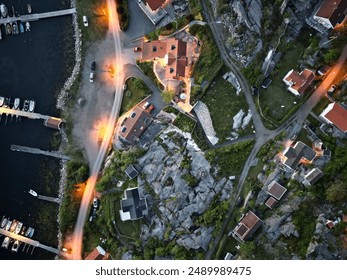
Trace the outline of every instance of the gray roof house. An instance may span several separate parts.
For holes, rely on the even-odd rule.
[[[139,173],[133,165],[129,165],[131,166],[128,166],[126,170],[125,171],[125,172],[129,179],[131,179],[131,180],[138,176]]]
[[[306,185],[312,185],[316,182],[323,176],[323,172],[318,168],[313,168],[304,178],[303,184],[304,183]]]
[[[301,141],[299,141],[293,146],[295,147],[287,147],[283,153],[284,158],[283,163],[285,166],[291,170],[294,170],[300,162],[301,161],[305,161],[312,162],[313,160],[316,156],[316,152]]]
[[[137,188],[133,188],[125,190],[124,194],[124,198],[120,201],[121,206],[121,210],[119,211],[121,220],[124,221],[132,220],[136,220],[141,218],[148,213],[148,208],[146,198],[140,198],[139,190],[138,186]]]

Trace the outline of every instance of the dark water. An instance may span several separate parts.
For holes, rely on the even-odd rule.
[[[27,192],[30,188],[35,189],[38,193],[51,196],[57,196],[59,179],[59,160],[42,156],[10,151],[10,145],[14,144],[39,148],[46,150],[50,149],[51,136],[56,131],[45,127],[42,120],[35,120],[23,119],[22,124],[16,124],[14,117],[12,124],[9,117],[6,127],[4,115],[0,123],[0,218],[4,215],[23,222],[25,226],[33,226],[36,230],[33,238],[46,245],[57,246],[57,224],[56,219],[58,206],[47,202],[40,201],[31,196]],[[3,38],[0,42],[0,95],[12,96],[12,103],[15,97],[34,99],[36,103],[35,111],[39,113],[54,116],[59,116],[59,112],[55,108],[55,97],[69,75],[68,64],[73,62],[72,16],[65,16],[56,18],[46,19],[31,23],[31,32],[7,36],[2,25]],[[13,5],[19,14],[27,14],[26,5],[30,3],[34,12],[45,12],[68,8],[69,1],[57,0],[1,0],[9,9]],[[33,254],[22,252],[23,243],[16,254],[9,249],[0,248],[0,259],[52,259],[54,255],[37,248]],[[1,246],[4,237],[0,237]]]

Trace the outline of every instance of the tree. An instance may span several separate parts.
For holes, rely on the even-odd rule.
[[[172,91],[168,90],[164,91],[161,94],[164,102],[166,103],[170,103],[173,99],[175,95],[176,94]]]
[[[347,198],[347,185],[344,181],[338,180],[336,180],[326,191],[326,196],[327,200],[334,203],[335,202],[342,202],[346,200]]]
[[[335,49],[332,49],[328,50],[326,54],[324,56],[324,62],[328,64],[332,64],[333,63],[338,59],[339,55],[338,51]]]

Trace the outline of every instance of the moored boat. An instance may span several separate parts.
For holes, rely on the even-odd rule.
[[[15,98],[14,103],[14,109],[18,110],[17,109],[19,108],[20,104],[20,98]]]
[[[10,243],[11,239],[9,237],[5,237],[1,247],[2,247],[6,249],[7,249]]]
[[[9,231],[14,232],[17,226],[18,222],[19,221],[13,220]]]
[[[32,238],[33,234],[34,234],[35,230],[36,229],[32,228],[28,236],[30,238]]]
[[[24,33],[24,26],[22,22],[20,20],[19,25],[19,29],[20,33]]]
[[[16,21],[12,23],[12,34],[15,35],[19,34],[19,31],[17,22]]]
[[[0,96],[0,107],[3,106],[5,98],[2,96]]]
[[[32,12],[32,8],[30,4],[27,4],[27,9],[29,14],[33,13]]]
[[[26,31],[31,31],[30,28],[30,23],[28,22],[26,22]]]
[[[4,107],[6,108],[9,107],[10,103],[10,97],[5,97],[4,103]]]
[[[38,195],[37,192],[33,191],[35,190],[30,189],[29,191],[29,195],[30,194],[35,197],[39,196]]]
[[[13,245],[11,251],[14,252],[18,252],[19,247],[21,243],[19,240],[16,240]]]
[[[29,226],[25,232],[24,236],[27,237],[28,237],[31,232],[33,228],[30,227]]]
[[[18,234],[19,234],[23,226],[23,223],[22,222],[18,222],[18,223],[15,229],[15,233]]]
[[[29,105],[29,111],[32,112],[34,111],[35,107],[35,101],[34,100],[30,100]]]
[[[2,32],[0,27],[0,41],[2,38]]]
[[[8,219],[5,229],[7,231],[9,231],[11,227],[12,221]]]
[[[29,100],[26,99],[24,102],[23,109],[24,111],[28,111],[29,107]]]
[[[7,23],[6,26],[6,31],[7,35],[13,34],[12,33],[12,25],[9,23]]]
[[[7,7],[2,3],[1,5],[0,3],[0,12],[2,17],[5,18],[7,17],[8,13]]]
[[[27,227],[23,226],[21,231],[20,234],[23,235],[24,235],[25,231],[26,233],[26,228]]]
[[[5,216],[3,216],[0,227],[3,229],[3,227],[4,229],[6,225],[8,220]]]

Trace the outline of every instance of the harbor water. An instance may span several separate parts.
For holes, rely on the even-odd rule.
[[[57,235],[58,231],[57,216],[58,208],[56,204],[38,200],[28,193],[29,189],[33,189],[40,194],[57,197],[59,184],[59,160],[38,155],[10,151],[11,144],[26,146],[48,150],[52,148],[52,137],[57,131],[44,126],[42,120],[23,119],[21,124],[16,123],[16,117],[11,120],[10,115],[5,126],[6,116],[2,115],[0,124],[0,218],[4,215],[13,219],[22,221],[26,227],[30,226],[35,228],[33,239],[50,246],[57,247],[58,242]],[[0,95],[12,97],[12,104],[15,97],[21,98],[20,108],[22,108],[24,99],[32,99],[36,101],[35,112],[47,115],[60,117],[60,112],[55,109],[56,97],[65,81],[70,76],[74,57],[74,43],[72,21],[72,16],[65,16],[54,18],[44,19],[30,23],[32,31],[21,33],[17,35],[5,35],[5,26],[1,26],[2,34],[2,40],[0,40]],[[33,13],[47,12],[70,8],[70,0],[51,0],[47,1],[37,0],[1,0],[10,10],[13,6],[16,12],[21,15],[28,13],[26,4],[31,3]],[[53,259],[54,255],[36,247],[31,255],[32,250],[22,252],[23,243],[17,253],[11,252],[12,242],[7,250],[1,247],[4,237],[0,237],[0,259]]]

